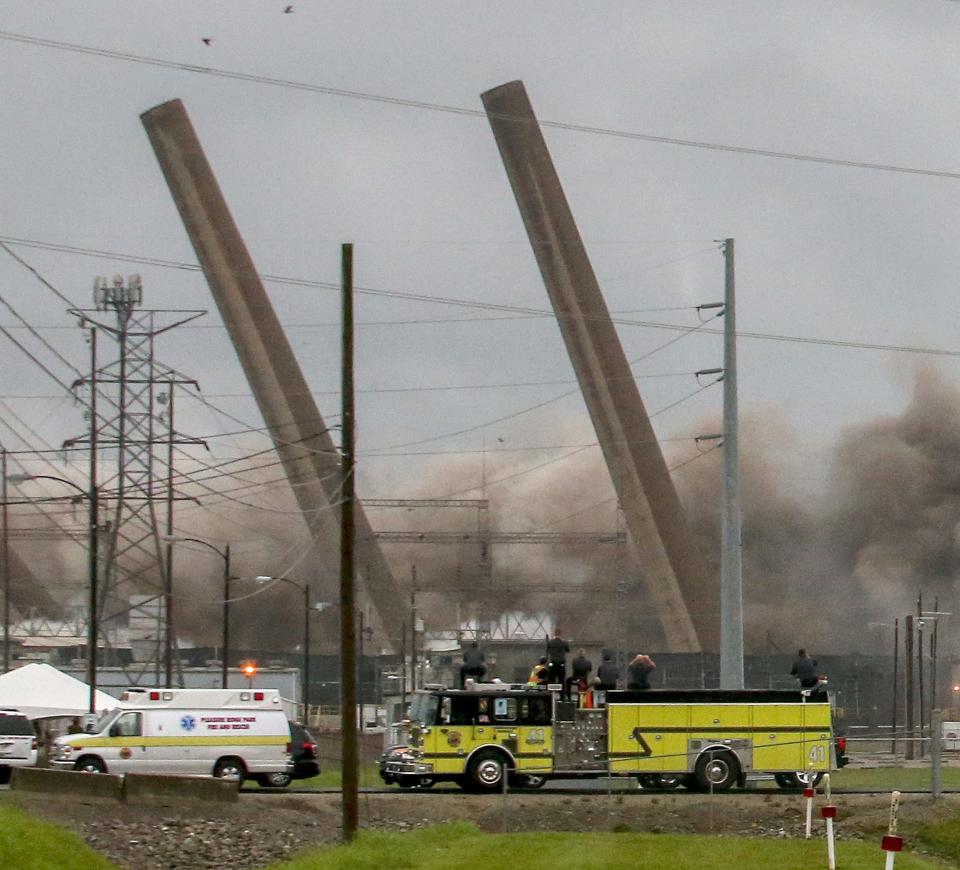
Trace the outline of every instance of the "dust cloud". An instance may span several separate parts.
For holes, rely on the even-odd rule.
[[[924,609],[932,610],[936,598],[942,610],[953,611],[960,558],[960,390],[930,366],[914,368],[910,400],[902,413],[851,426],[826,451],[825,462],[797,467],[798,447],[784,428],[771,425],[772,413],[743,415],[741,438],[742,533],[746,647],[749,652],[790,651],[804,644],[825,653],[890,651],[893,620],[915,612],[918,593],[923,592]],[[721,456],[718,450],[676,478],[699,542],[713,570],[719,570]]]
[[[960,389],[932,367],[916,366],[909,400],[901,414],[880,417],[848,428],[814,460],[806,457],[775,409],[744,410],[741,416],[741,456],[745,638],[748,653],[789,652],[801,644],[825,653],[886,651],[892,641],[889,624],[914,610],[921,589],[925,607],[957,612],[955,594],[960,562]],[[483,454],[438,458],[404,488],[402,473],[391,472],[402,492],[378,492],[376,476],[361,480],[360,496],[489,499],[489,508],[366,508],[374,530],[460,533],[455,543],[382,544],[396,580],[431,630],[453,629],[472,617],[494,618],[503,613],[551,614],[573,638],[629,646],[656,644],[651,634],[638,637],[636,614],[653,614],[625,545],[593,539],[546,544],[494,543],[489,550],[487,575],[479,535],[484,527],[497,532],[575,532],[610,537],[624,528],[599,447],[591,446],[558,451],[491,449]],[[303,595],[283,583],[257,587],[254,576],[283,574],[312,585],[314,601],[335,601],[336,577],[325,576],[279,468],[234,471],[251,485],[248,495],[214,500],[213,510],[178,508],[178,533],[232,547],[232,638],[238,647],[295,651],[303,631]],[[176,545],[175,586],[179,635],[197,645],[217,646],[220,637],[223,562],[203,547]],[[717,449],[688,464],[691,447],[672,448],[667,455],[696,539],[712,572],[719,572],[722,453]],[[83,551],[65,544],[52,548],[17,546],[56,600],[57,577],[83,579]],[[316,652],[334,652],[338,630],[335,606],[313,618]],[[717,432],[719,420],[707,418],[700,430]],[[572,432],[561,419],[555,431]],[[28,586],[15,578],[14,590]]]

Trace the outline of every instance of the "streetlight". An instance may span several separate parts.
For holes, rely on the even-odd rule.
[[[230,589],[230,544],[227,543],[222,551],[217,547],[202,539],[165,535],[162,539],[168,543],[195,543],[206,547],[214,552],[224,560],[223,581],[222,630],[222,652],[221,675],[222,688],[228,688],[229,617]]]
[[[288,577],[284,576],[275,577],[262,575],[255,578],[257,583],[263,584],[275,581],[285,582],[299,590],[303,593],[304,622],[302,684],[301,692],[304,711],[304,724],[307,725],[308,710],[309,668],[310,634],[310,620],[311,610],[321,611],[329,606],[329,602],[319,602],[311,608],[310,601],[310,586],[309,582],[302,585]]]
[[[89,688],[89,713],[95,713],[97,674],[98,623],[98,549],[99,495],[97,487],[91,482],[88,490],[65,478],[47,475],[25,474],[15,474],[7,477],[6,481],[15,485],[34,480],[49,480],[61,482],[76,489],[89,502],[89,534],[88,555],[89,589],[87,639],[87,680]]]

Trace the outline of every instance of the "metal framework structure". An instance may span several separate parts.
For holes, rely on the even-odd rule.
[[[126,285],[119,275],[110,283],[99,277],[94,284],[95,309],[73,309],[70,313],[79,318],[82,326],[91,326],[110,335],[117,343],[117,358],[100,367],[93,350],[90,375],[74,382],[73,389],[89,393],[88,434],[65,442],[64,447],[86,446],[95,451],[98,467],[104,451],[115,451],[116,461],[97,487],[102,514],[110,518],[97,524],[100,558],[100,584],[95,613],[87,616],[99,623],[107,646],[111,631],[128,622],[131,614],[154,601],[160,604],[153,613],[157,625],[151,659],[143,662],[133,679],[136,683],[152,666],[159,681],[161,660],[166,664],[166,684],[172,684],[172,662],[176,645],[172,609],[172,563],[170,551],[162,546],[157,504],[165,502],[167,534],[172,534],[173,502],[180,499],[173,490],[173,445],[202,444],[201,440],[183,436],[176,432],[174,421],[174,397],[177,386],[198,384],[155,359],[155,342],[159,335],[204,315],[206,311],[178,311],[139,309],[143,297],[140,276],[130,276]],[[166,483],[161,483],[157,473],[161,447],[165,451]],[[130,604],[131,593],[145,593],[136,605]]]

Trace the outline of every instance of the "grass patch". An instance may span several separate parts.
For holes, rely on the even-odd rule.
[[[840,788],[893,790],[895,789],[931,789],[931,772],[929,768],[852,768],[848,767],[831,773],[831,783],[833,787]],[[942,787],[947,788],[960,788],[960,768],[942,767]]]
[[[928,849],[939,856],[952,861],[952,866],[960,866],[960,813],[947,820],[923,826],[917,832],[917,839]]]
[[[116,870],[116,866],[84,844],[79,837],[55,825],[34,819],[18,808],[10,806],[0,806],[0,866],[20,870],[108,870]]]
[[[563,865],[594,870],[618,870],[626,866],[639,870],[704,870],[741,870],[745,867],[775,867],[779,870],[805,870],[826,864],[826,844],[821,841],[759,839],[694,835],[611,833],[569,833],[485,834],[469,823],[452,823],[402,834],[373,831],[362,831],[352,845],[314,849],[293,860],[270,866],[270,870],[378,870],[386,866],[400,870],[488,870],[491,864],[506,863],[529,870],[552,870]],[[841,842],[838,846],[838,863],[846,870],[876,870],[883,860],[877,843]],[[898,870],[932,870],[939,866],[906,852],[897,859]]]

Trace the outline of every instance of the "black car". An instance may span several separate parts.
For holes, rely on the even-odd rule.
[[[278,788],[287,788],[293,779],[306,779],[316,776],[321,772],[316,751],[316,741],[307,729],[297,722],[290,721],[289,725],[291,736],[291,754],[294,765],[292,773],[284,773],[280,772],[258,775],[257,781],[261,787]]]

